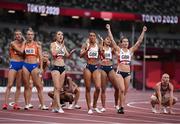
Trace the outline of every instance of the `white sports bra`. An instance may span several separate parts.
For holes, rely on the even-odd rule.
[[[130,65],[131,61],[131,58],[132,54],[129,49],[127,52],[125,52],[121,49],[120,48],[119,59],[119,63],[121,63],[126,65]]]
[[[98,58],[99,54],[99,49],[97,43],[95,47],[91,47],[88,51],[88,58]],[[89,46],[89,43],[86,44]]]
[[[65,56],[65,46],[60,45],[55,42],[56,48],[55,47],[56,51],[58,51],[57,57],[58,56]]]
[[[102,59],[110,59],[111,61],[112,57],[112,48],[108,47],[110,48],[108,50],[104,50],[104,58]]]

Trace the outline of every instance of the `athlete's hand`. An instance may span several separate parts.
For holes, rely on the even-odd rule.
[[[38,73],[40,78],[42,78],[42,75],[43,69],[39,69],[39,73]]]
[[[76,48],[72,49],[74,50],[71,50],[70,54],[71,54],[76,51]]]
[[[106,24],[106,28],[109,30],[110,29],[110,25],[108,24]]]
[[[146,32],[147,31],[147,27],[145,26],[143,26],[143,32]]]
[[[89,51],[90,47],[91,46],[86,44],[86,46],[85,50],[88,51]]]

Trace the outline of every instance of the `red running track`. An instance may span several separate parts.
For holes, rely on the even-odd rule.
[[[45,111],[39,110],[38,107],[39,102],[38,101],[36,93],[33,94],[32,103],[34,106],[34,108],[30,110],[14,110],[9,106],[8,110],[0,110],[0,123],[8,124],[13,123],[13,124],[18,123],[24,124],[31,123],[35,124],[38,123],[180,123],[180,105],[179,101],[174,107],[174,112],[176,113],[172,115],[168,114],[155,114],[151,112],[151,107],[149,103],[149,99],[152,93],[152,91],[143,92],[141,91],[137,91],[133,89],[129,89],[129,91],[127,97],[125,109],[125,113],[124,115],[120,114],[117,114],[115,109],[114,106],[114,99],[113,95],[114,91],[111,89],[109,89],[106,94],[107,94],[107,102],[106,100],[107,111],[101,114],[95,113],[92,114],[94,115],[88,115],[86,106],[84,89],[82,92],[81,90],[81,96],[79,101],[79,105],[83,107],[79,110],[72,110],[64,109],[65,113],[64,114],[56,113],[52,113],[51,110]],[[48,98],[46,91],[45,93],[46,105],[50,104],[51,100],[52,99]],[[2,92],[0,95],[0,105],[2,106],[4,95]],[[21,95],[20,101],[20,105],[23,106],[24,102],[23,95]],[[175,96],[180,98],[180,92],[175,92]],[[99,97],[98,106],[101,107],[100,101]],[[12,101],[13,96],[11,93],[11,96],[10,101]]]

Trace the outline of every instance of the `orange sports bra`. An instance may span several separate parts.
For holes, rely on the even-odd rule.
[[[25,56],[38,56],[38,45],[34,40],[33,43],[30,44],[26,43],[25,46]]]

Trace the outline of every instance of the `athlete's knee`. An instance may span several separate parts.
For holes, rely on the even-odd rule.
[[[99,92],[98,93],[100,92],[100,87],[95,87],[95,92]]]
[[[12,83],[12,85],[8,84],[6,88],[9,89],[11,89],[13,85]]]
[[[174,97],[173,100],[173,105],[177,103],[178,102],[178,98],[176,97]]]
[[[60,94],[61,88],[59,87],[54,87],[54,92],[59,92]]]
[[[43,89],[43,85],[39,84],[37,84],[36,87],[38,91],[42,91]]]
[[[122,88],[118,91],[120,92],[118,93],[125,94],[125,89],[123,88]]]
[[[106,90],[106,88],[102,88],[101,91],[102,94],[105,94]]]
[[[149,98],[153,101],[156,101],[157,99],[157,97],[153,95]]]
[[[157,104],[158,102],[158,100],[156,96],[152,95],[150,98],[150,103],[153,104]]]
[[[81,88],[77,87],[74,92],[74,94],[80,93],[80,89]]]
[[[89,93],[90,93],[91,90],[90,87],[86,87],[86,92]]]
[[[115,90],[114,94],[119,94],[120,89],[119,88],[115,88]]]
[[[30,89],[30,87],[28,83],[25,83],[24,86],[25,89]]]

